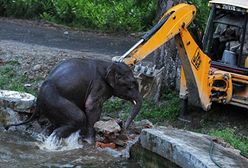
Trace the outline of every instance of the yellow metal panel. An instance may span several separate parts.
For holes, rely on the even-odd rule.
[[[209,79],[208,79],[210,68],[210,63],[211,59],[206,55],[203,52],[196,43],[190,34],[187,29],[183,29],[180,33],[180,37],[176,38],[180,41],[181,38],[181,42],[178,43],[179,47],[178,48],[184,49],[186,53],[184,54],[180,54],[184,52],[180,51],[179,54],[181,55],[179,55],[182,62],[182,64],[187,82],[187,87],[189,88],[190,84],[195,86],[192,88],[196,90],[189,90],[189,95],[191,91],[192,92],[197,92],[193,95],[198,95],[200,100],[201,105],[200,106],[206,111],[210,109],[211,107],[211,98],[210,100],[211,92],[211,88],[209,84]]]
[[[211,87],[211,91],[214,92],[224,92],[227,94],[217,97],[219,98],[212,98],[212,101],[215,101],[219,103],[223,103],[226,104],[230,102],[233,94],[233,90],[232,77],[230,73],[225,71],[215,70],[217,71],[215,71],[209,75],[209,86]],[[215,86],[213,85],[215,81],[220,81],[225,82],[225,85],[223,86]]]

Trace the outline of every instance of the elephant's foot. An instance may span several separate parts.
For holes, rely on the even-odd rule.
[[[88,144],[92,144],[96,141],[95,140],[94,136],[86,136],[88,137],[84,137],[83,140],[84,141],[88,143]]]
[[[88,127],[87,129],[87,133],[85,134],[84,135],[82,131],[81,133],[83,134],[81,134],[82,138],[82,140],[88,143],[89,144],[93,144],[95,141],[95,132],[93,127]]]
[[[64,125],[66,126],[62,126],[58,128],[57,128],[52,132],[54,133],[56,137],[61,138],[66,138],[70,136],[71,134],[72,133],[76,131],[76,127],[73,127],[69,125]]]

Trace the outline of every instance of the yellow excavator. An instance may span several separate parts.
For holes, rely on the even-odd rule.
[[[148,32],[129,50],[123,55],[117,58],[117,61],[124,62],[129,65],[132,66],[142,60],[152,52],[175,36],[179,55],[182,64],[180,86],[180,97],[186,106],[189,100],[194,105],[200,107],[206,111],[210,110],[213,102],[225,104],[230,104],[248,109],[248,41],[246,36],[248,29],[248,0],[213,0],[208,3],[211,9],[201,46],[194,39],[187,28],[193,20],[196,14],[196,6],[188,4],[180,4],[173,7],[165,13],[156,25]]]

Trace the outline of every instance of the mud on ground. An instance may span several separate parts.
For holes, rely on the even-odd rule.
[[[90,52],[84,52],[76,51],[65,49],[61,49],[49,47],[42,46],[34,44],[27,44],[14,41],[10,41],[0,40],[0,60],[1,64],[0,66],[11,61],[15,61],[15,67],[20,75],[26,75],[28,79],[25,84],[30,85],[35,88],[38,89],[41,83],[45,78],[51,69],[60,62],[67,59],[72,58],[89,58],[93,59],[95,58],[102,59],[106,59],[110,60],[111,58],[110,56],[102,54]]]

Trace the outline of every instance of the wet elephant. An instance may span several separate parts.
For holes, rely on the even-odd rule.
[[[73,132],[80,130],[84,133],[87,141],[92,143],[94,140],[94,131],[93,126],[100,118],[102,107],[104,102],[113,95],[126,100],[130,101],[134,104],[131,112],[125,124],[125,128],[127,128],[138,113],[142,104],[142,97],[139,92],[138,88],[138,84],[132,72],[126,64],[122,63],[117,63],[109,61],[95,60],[74,58],[65,61],[58,65],[49,75],[41,87],[37,99],[37,110],[51,121],[56,127],[54,131],[55,135],[60,138],[64,138],[69,136]]]

